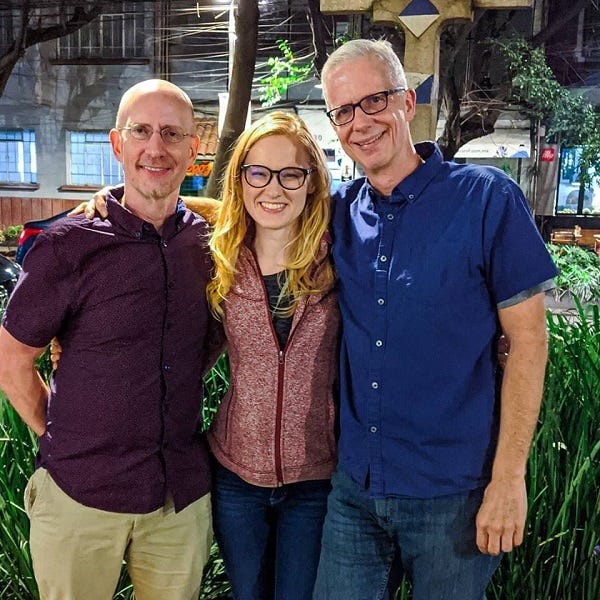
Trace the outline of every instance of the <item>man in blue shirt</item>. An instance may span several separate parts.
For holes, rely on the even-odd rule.
[[[401,63],[388,43],[354,39],[333,52],[323,70],[322,81],[330,119],[347,154],[362,166],[366,176],[343,185],[335,196],[332,226],[343,324],[339,458],[324,531],[315,600],[384,598],[404,572],[412,580],[414,600],[451,599],[480,600],[502,554],[522,543],[526,512],[525,464],[540,407],[547,353],[543,291],[550,288],[557,272],[532,221],[524,196],[516,184],[496,168],[446,163],[435,143],[412,144],[409,126],[416,110],[415,92],[408,89]],[[495,395],[495,346],[502,330],[511,344],[500,396]]]

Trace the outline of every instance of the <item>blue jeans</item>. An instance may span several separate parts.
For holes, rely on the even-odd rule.
[[[213,507],[213,526],[235,600],[311,600],[320,553],[322,528],[327,506],[327,497],[331,488],[329,480],[309,481],[289,484],[276,488],[265,488],[251,485],[217,463],[214,468]]]
[[[328,510],[323,532],[322,551],[313,600],[380,600],[393,597],[393,592],[404,575],[413,583],[413,600],[483,600],[488,582],[499,563],[500,558],[481,554],[476,547],[475,517],[482,500],[483,489],[460,494],[430,499],[399,497],[372,500],[351,478],[339,471],[332,479],[333,489],[329,497]]]

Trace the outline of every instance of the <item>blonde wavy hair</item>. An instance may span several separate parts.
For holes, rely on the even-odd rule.
[[[222,202],[210,241],[214,264],[213,278],[207,287],[208,300],[213,312],[219,319],[223,315],[222,304],[232,286],[237,271],[236,266],[240,249],[244,243],[251,220],[244,206],[241,176],[241,167],[251,147],[260,140],[268,136],[282,135],[299,144],[307,154],[313,172],[309,174],[307,184],[311,190],[307,195],[306,205],[298,218],[295,235],[286,245],[286,278],[283,291],[289,299],[290,306],[284,314],[292,314],[301,296],[321,293],[331,288],[335,279],[333,267],[329,258],[317,269],[312,268],[319,253],[321,238],[328,228],[330,217],[330,177],[325,162],[323,153],[303,121],[294,114],[281,111],[274,111],[257,120],[239,137],[227,168],[225,176]]]

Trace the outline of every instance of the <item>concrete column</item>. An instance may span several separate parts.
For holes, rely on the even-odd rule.
[[[441,28],[452,21],[471,20],[474,8],[496,9],[527,8],[532,6],[534,0],[320,0],[321,11],[325,14],[339,14],[370,13],[373,23],[402,26],[405,34],[405,53],[402,61],[407,75],[409,85],[415,89],[417,94],[417,113],[411,125],[411,130],[414,141],[434,139],[438,117],[437,108],[439,81],[439,43]]]

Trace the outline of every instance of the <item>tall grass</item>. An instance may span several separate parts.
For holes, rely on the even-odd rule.
[[[23,493],[28,480],[34,469],[34,460],[37,449],[37,438],[23,423],[0,390],[0,599],[13,600],[33,600],[38,597],[37,587],[35,583],[29,550],[29,522],[23,508]],[[205,379],[205,394],[203,409],[204,429],[208,426],[228,385],[229,371],[227,358],[223,355]],[[220,600],[226,598],[230,589],[216,544],[213,544],[209,561],[205,569],[200,600]],[[129,600],[134,597],[127,573],[124,568],[114,596],[115,600]],[[38,368],[46,377],[50,372],[50,364],[46,354],[38,363]]]
[[[600,597],[600,562],[593,550],[600,542],[600,323],[599,306],[593,305],[584,310],[578,302],[577,312],[568,316],[548,313],[549,358],[540,423],[534,441],[528,467],[529,512],[526,538],[522,546],[505,557],[488,591],[488,598],[528,600],[594,600]]]
[[[534,440],[528,469],[529,512],[526,538],[522,546],[505,557],[488,590],[488,600],[595,600],[600,597],[600,556],[594,555],[594,548],[600,544],[600,317],[598,305],[585,310],[579,305],[574,315],[548,315],[549,343],[549,360],[540,423]],[[37,597],[28,548],[28,521],[22,509],[22,493],[33,466],[36,440],[0,395],[0,597],[12,600],[30,600]],[[218,600],[225,598],[229,589],[216,545],[205,572],[201,600]],[[229,372],[226,359],[222,358],[206,380],[206,399],[203,415],[207,424],[227,386]],[[124,600],[132,598],[131,588],[124,573],[115,597]],[[404,599],[411,597],[406,583],[397,597]]]

